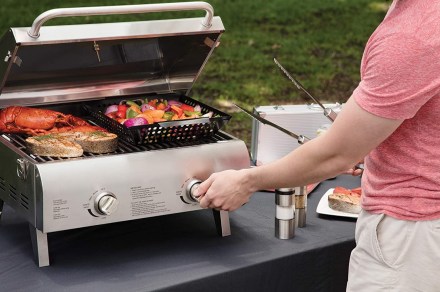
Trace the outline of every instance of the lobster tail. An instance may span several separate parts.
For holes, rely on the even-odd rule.
[[[12,133],[32,135],[38,135],[57,132],[78,131],[107,131],[102,128],[90,125],[88,122],[78,117],[71,115],[67,115],[60,112],[49,110],[16,106],[12,106],[1,110],[0,113],[0,132],[5,133]]]

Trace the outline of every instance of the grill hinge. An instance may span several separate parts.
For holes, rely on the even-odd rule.
[[[8,51],[7,54],[4,59],[4,62],[9,62],[9,61],[12,56],[10,51]]]
[[[17,173],[18,177],[22,179],[22,180],[26,180],[29,167],[29,163],[26,159],[22,158],[18,159],[17,160]]]

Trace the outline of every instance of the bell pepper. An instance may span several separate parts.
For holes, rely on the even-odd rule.
[[[139,108],[134,106],[130,106],[127,110],[126,113],[126,117],[127,119],[136,117],[137,115],[142,113],[140,109]]]
[[[126,101],[126,105],[131,107],[135,107],[140,108],[140,105],[133,101],[128,101],[130,100]]]
[[[173,116],[174,116],[174,112],[165,112],[163,116],[164,119],[169,121],[172,120]]]
[[[126,119],[126,115],[127,109],[128,107],[125,105],[118,105],[118,109],[116,113],[116,117],[122,119]]]
[[[157,99],[152,99],[154,100],[151,100],[147,103],[150,105],[156,108],[156,103],[157,105],[158,101]]]
[[[109,112],[111,113],[107,113],[106,116],[110,118],[115,119],[117,118],[116,114],[118,113],[116,112]]]
[[[171,105],[171,110],[174,112],[180,117],[183,115],[183,110],[179,107],[175,105]]]
[[[166,108],[166,104],[162,102],[156,104],[156,109],[159,110],[164,110]]]
[[[127,105],[123,104],[116,106],[118,107],[118,111],[126,111],[128,107]]]
[[[196,117],[196,118],[201,116],[201,113],[199,112],[192,111],[188,111],[184,110],[184,112],[185,116],[190,117]]]
[[[180,107],[183,111],[187,111],[194,112],[194,107],[191,106],[186,104],[182,104]]]
[[[161,118],[162,118],[165,112],[162,110],[147,110],[143,112],[145,113],[156,119]]]

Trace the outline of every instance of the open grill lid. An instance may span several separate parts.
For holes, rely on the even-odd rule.
[[[21,28],[11,28],[0,40],[0,57],[4,58],[4,62],[0,62],[0,108],[12,105],[34,105],[96,99],[133,94],[177,92],[187,94],[198,77],[224,31],[224,27],[219,17],[214,17],[212,6],[204,2],[185,2],[179,3],[72,8],[50,10],[37,17],[31,27]],[[180,10],[206,10],[205,18],[193,18],[132,22],[54,26],[41,27],[44,22],[54,17],[141,13]]]

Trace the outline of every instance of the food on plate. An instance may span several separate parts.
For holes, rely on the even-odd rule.
[[[162,122],[176,120],[191,119],[205,117],[209,118],[213,116],[213,112],[202,114],[200,105],[191,106],[176,100],[156,99],[150,99],[124,100],[117,104],[111,105],[106,108],[104,114],[109,117],[117,121],[127,127],[139,126],[151,124],[158,122]]]
[[[64,114],[60,112],[45,109],[33,108],[18,106],[11,106],[0,110],[0,132],[4,133],[25,134],[33,136],[61,132],[71,131],[81,127],[84,129],[106,131],[99,127],[90,125],[88,122],[78,117],[68,114]]]
[[[50,134],[30,137],[26,139],[27,149],[33,154],[41,156],[66,157],[78,157],[84,154],[83,152],[95,153],[97,154],[113,152],[117,149],[118,142],[118,138],[116,134],[100,131],[84,131],[82,132],[70,131],[68,132]]]
[[[361,188],[348,189],[341,187],[335,187],[332,194],[328,195],[328,203],[330,208],[334,210],[344,212],[357,214],[360,213],[361,209],[360,201],[361,197]]]

